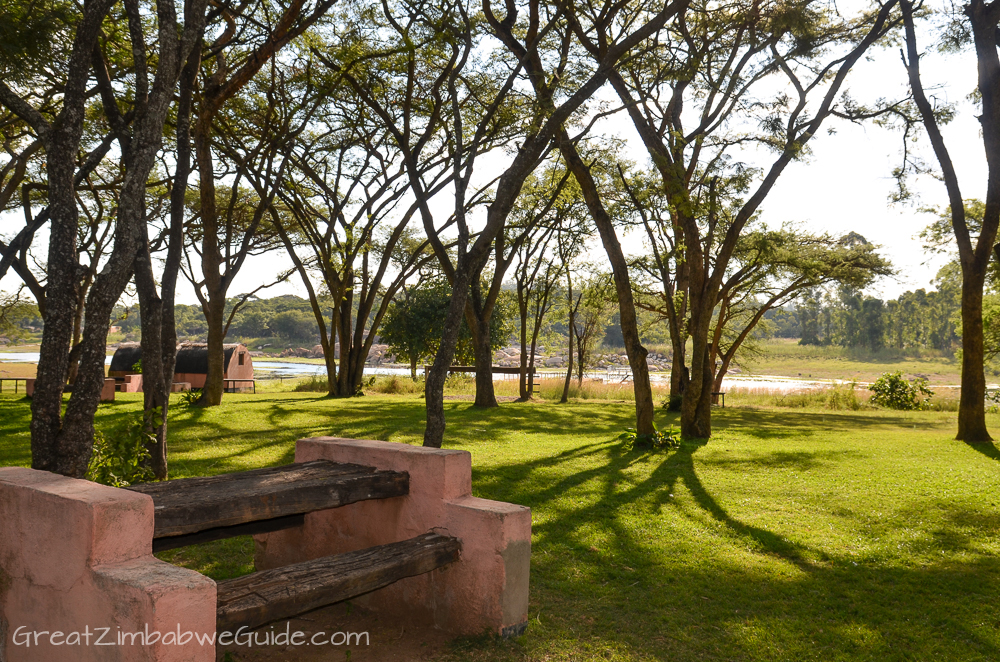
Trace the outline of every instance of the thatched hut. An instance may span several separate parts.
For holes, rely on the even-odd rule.
[[[183,343],[178,345],[174,379],[175,383],[187,382],[195,389],[204,388],[208,367],[208,352],[206,343]],[[223,376],[223,380],[254,380],[254,372],[252,359],[248,350],[243,344],[233,343],[224,345],[224,363],[226,367]],[[127,343],[119,346],[112,358],[108,373],[109,377],[122,378],[141,372],[136,369],[142,358],[141,346],[137,343]],[[227,392],[252,390],[252,382],[231,381],[225,384]]]

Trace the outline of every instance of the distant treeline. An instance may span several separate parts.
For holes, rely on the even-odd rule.
[[[879,350],[884,348],[899,349],[925,348],[950,353],[959,347],[960,288],[961,283],[957,265],[951,264],[941,270],[933,283],[937,289],[908,291],[895,299],[884,301],[850,288],[842,287],[832,291],[812,290],[800,299],[794,309],[778,309],[765,316],[775,337],[786,338],[799,338],[802,345],[835,345]]]
[[[245,340],[276,337],[292,342],[307,343],[318,340],[319,331],[313,311],[308,300],[292,295],[283,295],[267,299],[253,299],[243,304],[232,318],[227,336],[231,340]],[[176,327],[179,339],[204,341],[207,336],[208,326],[201,306],[178,304],[175,308]],[[139,340],[140,320],[138,306],[125,307],[118,306],[111,324],[119,327],[127,340]],[[233,307],[240,299],[233,298],[227,308],[227,320]]]

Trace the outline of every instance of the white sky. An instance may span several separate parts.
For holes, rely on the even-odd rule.
[[[814,231],[824,231],[838,235],[854,231],[881,247],[900,273],[896,279],[883,279],[871,288],[872,294],[890,299],[907,290],[927,287],[945,258],[931,258],[923,252],[917,235],[931,220],[930,216],[919,212],[917,207],[946,205],[944,185],[928,175],[909,182],[918,199],[907,205],[890,205],[888,199],[895,186],[890,173],[899,164],[902,135],[873,126],[858,126],[834,119],[825,127],[836,126],[835,136],[823,132],[810,142],[812,155],[808,162],[791,163],[763,205],[763,219],[773,227],[792,220]],[[932,52],[921,61],[925,87],[949,102],[958,102],[958,118],[944,130],[966,198],[982,197],[985,189],[986,167],[979,127],[966,97],[976,86],[976,65],[973,53],[945,56]],[[905,93],[905,73],[897,51],[874,52],[874,61],[860,63],[848,78],[848,88],[854,98],[865,103],[878,97],[897,98]],[[282,251],[250,259],[229,290],[231,296],[251,290],[288,267],[290,263]],[[629,143],[629,157],[640,163],[646,160],[645,152],[626,118],[620,116],[605,124],[604,132],[622,137]],[[265,297],[289,293],[306,296],[296,275],[260,295]],[[184,279],[178,284],[177,303],[198,303],[190,285]],[[13,235],[23,221],[19,214],[0,219],[0,232]],[[36,238],[36,255],[44,255],[48,235],[43,232]],[[7,292],[17,288],[18,280],[9,274],[0,284]],[[637,238],[625,238],[626,251],[638,251],[641,247]],[[927,162],[934,163],[923,136],[918,147]],[[601,257],[600,249],[591,253],[593,260]]]

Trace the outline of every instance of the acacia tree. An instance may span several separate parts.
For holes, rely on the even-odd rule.
[[[467,220],[468,192],[476,158],[497,140],[512,141],[508,112],[517,96],[515,86],[529,57],[540,63],[539,49],[542,40],[554,55],[573,41],[569,31],[560,28],[562,9],[531,0],[522,7],[509,2],[505,16],[499,19],[489,1],[482,4],[492,34],[504,44],[503,51],[476,60],[488,66],[484,74],[466,68],[477,47],[478,34],[465,6],[458,2],[438,9],[403,3],[391,9],[383,4],[384,25],[374,25],[371,14],[363,15],[368,31],[352,21],[350,45],[326,63],[345,76],[397,140],[428,238],[454,288],[442,342],[425,385],[428,417],[424,445],[440,446],[444,433],[443,387],[472,283],[477,285],[491,252],[499,254],[497,241],[525,180],[547,153],[553,132],[580,110],[607,78],[607,69],[629,49],[657,30],[677,9],[670,4],[609,48],[600,65],[585,73],[572,69],[567,58],[557,58],[542,104],[535,100],[513,125],[520,134],[519,149],[498,178],[492,201],[487,206],[486,223],[473,241]],[[454,171],[455,215],[458,234],[456,262],[452,264],[440,238],[418,165],[427,146],[442,137],[448,141],[449,168]],[[488,292],[479,298],[484,317],[497,296],[495,278]],[[621,8],[610,4],[599,20],[613,23],[623,17]],[[485,376],[477,376],[477,393],[492,393],[492,385],[480,382]],[[483,362],[484,347],[478,342],[477,365]],[[396,33],[395,42],[385,45],[385,33]],[[518,15],[524,9],[527,19],[518,25]]]
[[[256,227],[268,208],[267,203],[260,207],[260,213],[235,244],[227,207],[219,208],[217,191],[216,138],[220,123],[233,120],[236,115],[221,116],[223,109],[283,48],[321,19],[337,0],[291,0],[286,7],[275,6],[266,0],[233,5],[220,6],[217,12],[227,27],[207,49],[201,60],[200,92],[196,99],[191,135],[198,173],[200,244],[198,251],[201,263],[203,307],[208,325],[208,374],[198,405],[212,407],[221,403],[223,388],[226,303],[230,285],[245,261]],[[270,175],[275,177],[285,161],[278,157],[277,143],[288,139],[293,130],[290,125],[276,125],[266,153],[260,156],[254,145],[230,145],[230,155],[234,149],[242,153],[241,161],[259,157],[273,165]],[[249,168],[238,162],[235,169],[247,172]],[[273,184],[271,193],[261,197],[262,201],[273,198]]]
[[[982,218],[978,223],[968,216],[960,182],[940,128],[939,110],[927,96],[920,74],[920,57],[914,16],[923,9],[923,3],[899,0],[903,15],[905,51],[901,52],[910,88],[924,128],[930,140],[948,197],[951,227],[957,246],[962,275],[961,309],[962,359],[961,390],[956,439],[972,443],[992,442],[985,420],[985,401],[983,293],[991,253],[996,252],[1000,260],[1000,249],[995,245],[1000,218],[1000,83],[1000,58],[997,51],[1000,20],[1000,3],[973,0],[963,7],[964,20],[955,16],[952,32],[961,46],[972,41],[976,54],[978,67],[979,119],[988,168]]]
[[[485,226],[467,252],[459,245],[460,264],[454,280],[455,291],[445,328],[445,336],[427,381],[428,424],[425,433],[425,445],[440,446],[444,433],[443,386],[469,284],[477,282],[492,244],[501,233],[525,180],[544,158],[553,138],[580,111],[607,79],[609,71],[623,55],[661,28],[678,10],[682,3],[669,3],[643,20],[632,22],[628,8],[618,3],[607,3],[595,9],[594,23],[604,27],[626,23],[630,29],[603,44],[602,54],[595,67],[579,69],[566,55],[573,49],[574,36],[565,26],[564,5],[549,6],[537,0],[506,2],[503,16],[498,15],[490,0],[483,0],[482,8],[491,36],[504,45],[493,61],[504,62],[508,73],[490,97],[469,140],[464,136],[461,112],[452,115],[456,148],[453,154],[466,157],[454,163],[455,170],[463,174],[455,180],[460,200],[471,177],[475,154],[486,137],[493,133],[495,115],[505,104],[522,73],[527,77],[534,93],[528,120],[517,125],[522,134],[517,153],[498,179],[493,199],[488,206]],[[469,21],[465,18],[452,52],[453,58],[438,88],[453,91],[474,44]],[[432,226],[427,233],[439,258],[443,252],[434,244]],[[420,209],[426,225],[431,218],[427,205]],[[463,7],[458,5],[460,16],[468,16]],[[542,62],[552,62],[551,70]]]
[[[271,207],[275,228],[307,291],[319,331],[327,367],[329,395],[352,396],[360,391],[365,363],[382,320],[395,293],[432,255],[427,250],[427,241],[415,237],[409,226],[417,207],[413,204],[399,210],[408,186],[392,139],[377,125],[347,87],[324,80],[313,86],[311,62],[300,63],[298,80],[282,80],[282,86],[272,92],[283,107],[297,106],[284,112],[311,115],[310,128],[288,146],[290,164],[278,190],[279,204]],[[318,273],[333,303],[329,333],[323,305],[309,273]],[[339,350],[339,370],[334,342]]]
[[[712,392],[720,392],[723,380],[734,359],[755,331],[767,312],[791,302],[806,290],[823,287],[835,283],[843,287],[863,288],[878,277],[892,275],[893,271],[888,261],[878,255],[874,246],[855,233],[839,238],[802,232],[789,228],[778,230],[755,229],[742,237],[733,256],[727,277],[720,289],[719,302],[711,335],[710,357],[713,368]]]
[[[622,66],[610,72],[608,79],[648,152],[669,203],[670,219],[686,270],[687,332],[691,340],[690,381],[684,391],[681,408],[681,433],[688,438],[709,438],[711,431],[712,364],[709,336],[720,290],[741,234],[789,163],[802,156],[806,146],[830,115],[854,118],[873,114],[842,98],[842,86],[855,63],[897,23],[894,0],[853,19],[836,18],[817,3],[725,5],[691,1],[667,30],[660,31],[646,48],[634,50]],[[652,432],[652,414],[645,384],[641,387],[645,410],[640,410],[640,380],[648,384],[644,350],[640,345],[626,266],[612,224],[595,187],[587,198],[614,270],[621,305],[621,321],[636,385],[639,432]],[[746,178],[745,193],[731,223],[718,223],[718,180],[742,175]],[[749,144],[758,144],[777,153],[771,164],[755,172],[731,154]],[[572,13],[569,19],[591,57],[600,58],[610,37],[606,31],[590,36]],[[588,196],[587,169],[580,159],[574,171]],[[560,144],[565,156],[575,145],[566,138]],[[705,203],[694,204],[699,194]]]
[[[570,328],[576,340],[578,386],[582,386],[586,369],[591,366],[593,351],[598,341],[603,338],[604,330],[609,321],[611,305],[614,301],[614,286],[613,277],[609,274],[593,273],[585,280],[579,284],[580,292],[579,304],[574,316],[574,323]]]
[[[519,386],[519,400],[528,401],[533,394],[534,380],[529,377],[533,374],[538,339],[545,317],[557,305],[557,287],[568,265],[560,256],[560,247],[567,248],[571,235],[578,246],[583,243],[586,232],[586,219],[580,215],[582,211],[577,189],[565,168],[551,166],[527,179],[512,215],[511,226],[525,228],[528,232],[515,252],[516,260],[514,271],[515,292],[519,316],[520,359]]]
[[[45,147],[48,194],[46,217],[51,220],[44,309],[45,325],[32,408],[32,466],[78,477],[87,472],[93,439],[93,419],[104,378],[105,341],[111,310],[130,278],[145,218],[147,182],[161,144],[164,126],[184,58],[201,36],[204,23],[204,2],[187,3],[184,26],[180,27],[173,2],[156,2],[156,51],[152,55],[138,1],[124,1],[118,21],[103,25],[112,3],[103,0],[85,3],[73,27],[73,44],[63,68],[62,104],[57,114],[33,106],[30,101],[37,88],[29,79],[21,79],[22,95],[0,80],[0,102],[30,126]],[[119,146],[123,176],[116,213],[114,242],[111,254],[92,284],[87,300],[79,370],[68,406],[62,415],[62,397],[68,365],[79,274],[77,261],[66,257],[76,254],[78,215],[74,191],[81,178],[77,166],[91,81],[98,92],[108,134]],[[103,28],[121,38],[105,40],[121,52],[130,53],[128,101],[120,100],[108,74],[107,53],[97,43]],[[104,140],[82,166],[92,169],[107,150]],[[120,103],[129,109],[123,114]]]

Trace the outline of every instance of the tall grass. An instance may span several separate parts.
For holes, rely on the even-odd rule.
[[[726,397],[726,406],[804,408],[825,409],[843,411],[854,411],[879,408],[870,403],[871,392],[853,383],[844,383],[821,388],[784,391],[762,388],[735,388],[728,391]],[[959,389],[938,388],[925,407],[929,411],[953,412],[958,410],[959,398],[960,394]]]

